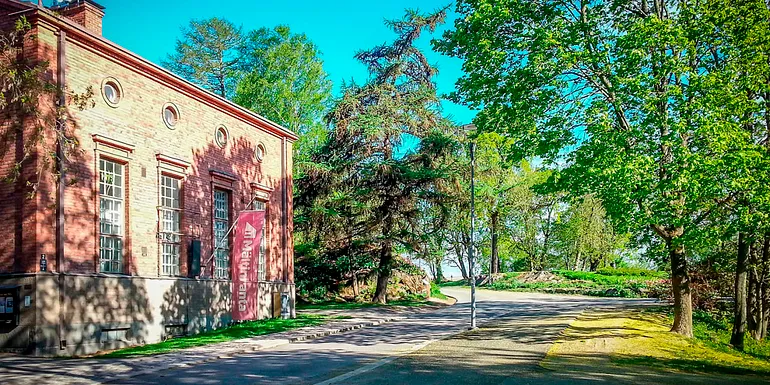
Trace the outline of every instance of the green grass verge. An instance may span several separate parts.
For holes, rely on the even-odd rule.
[[[640,365],[650,367],[663,367],[692,372],[735,374],[759,374],[766,375],[770,374],[770,341],[757,341],[750,337],[746,336],[744,351],[736,351],[729,343],[731,335],[732,321],[730,317],[696,310],[693,315],[693,330],[694,338],[690,340],[688,345],[678,349],[671,349],[673,356],[666,359],[650,356],[617,358],[615,362],[625,364]],[[673,322],[673,312],[670,307],[647,309],[641,314],[658,314],[665,317],[667,327]],[[669,338],[679,337],[669,335]]]
[[[435,283],[436,282],[431,282],[430,285],[431,289],[431,293],[430,294],[432,298],[434,298],[442,300],[446,300],[449,298],[440,291],[440,286]]]
[[[640,269],[600,269],[596,272],[561,270],[550,271],[558,278],[558,281],[532,282],[526,282],[521,279],[525,272],[506,273],[491,284],[480,286],[482,288],[497,290],[527,292],[538,292],[558,294],[574,294],[605,297],[619,297],[634,298],[657,297],[668,290],[667,273]],[[468,283],[464,280],[441,283],[441,287],[467,287]]]
[[[770,362],[761,350],[750,353],[742,353],[728,347],[729,331],[725,324],[702,313],[694,317],[695,338],[689,338],[669,332],[673,321],[670,306],[644,309],[599,309],[587,311],[576,318],[562,334],[549,351],[544,362],[544,367],[556,370],[584,371],[594,373],[600,366],[605,373],[621,374],[634,373],[635,369],[626,367],[626,365],[665,369],[658,377],[661,383],[677,383],[682,376],[678,373],[671,373],[669,369],[685,372],[731,374],[770,374]]]
[[[701,311],[695,311],[693,315],[693,330],[695,338],[713,348],[725,352],[736,352],[729,343],[730,341],[732,329],[732,316],[713,314]],[[770,361],[770,340],[758,341],[747,335],[744,341],[744,350],[742,354],[761,359]],[[673,314],[670,314],[670,318],[673,322]]]
[[[390,301],[385,304],[366,302],[341,302],[329,301],[313,303],[297,303],[297,310],[342,310],[366,308],[394,306],[407,306],[411,307],[418,306],[436,305],[424,299],[406,299],[404,300],[398,300]]]
[[[274,333],[282,332],[303,327],[321,325],[334,317],[319,315],[297,315],[296,319],[282,319],[278,318],[244,322],[228,327],[194,335],[174,338],[163,342],[133,347],[114,351],[97,357],[102,358],[123,358],[163,354],[186,348],[202,346]]]
[[[459,287],[468,286],[468,281],[463,279],[459,280],[453,281],[445,281],[438,285],[441,287]]]

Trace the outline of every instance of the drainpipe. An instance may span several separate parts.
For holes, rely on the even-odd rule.
[[[56,267],[58,275],[59,307],[58,306],[59,316],[58,334],[59,338],[59,349],[62,350],[66,348],[63,333],[64,315],[62,310],[64,301],[64,278],[63,274],[64,252],[64,196],[65,180],[63,159],[64,153],[61,141],[57,136],[56,145],[56,167],[59,174],[59,180],[57,184],[56,201],[56,234],[55,238],[56,246]],[[66,64],[65,60],[66,36],[66,32],[60,29],[58,37],[57,62],[57,76],[59,97],[56,108],[63,108],[66,104],[66,96],[65,92],[66,84]],[[57,109],[56,113],[57,117],[56,122],[57,130],[61,128],[63,130],[64,121],[59,118]]]
[[[281,242],[283,258],[283,280],[287,287],[289,283],[288,266],[289,266],[288,261],[287,233],[288,229],[288,193],[287,170],[287,142],[285,136],[282,139],[281,153],[282,177],[281,183],[282,187],[282,192],[281,211],[282,215],[281,222],[282,220]]]

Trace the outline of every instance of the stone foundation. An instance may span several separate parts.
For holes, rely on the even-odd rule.
[[[231,323],[232,290],[230,280],[121,276],[95,274],[87,275],[39,273],[35,274],[0,276],[0,287],[19,287],[18,307],[20,311],[18,326],[0,332],[0,350],[40,355],[82,355],[134,345],[158,342],[175,335],[194,334],[222,327]],[[294,285],[280,282],[260,282],[258,300],[259,318],[271,318],[275,312],[274,293],[289,292],[291,312],[294,316]],[[25,296],[30,298],[29,306],[25,306]]]

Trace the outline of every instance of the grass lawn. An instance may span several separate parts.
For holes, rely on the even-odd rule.
[[[313,303],[297,303],[297,310],[341,310],[367,308],[389,306],[422,306],[435,305],[435,304],[423,299],[409,299],[405,300],[401,300],[389,301],[385,304],[366,302],[341,302],[329,301]]]
[[[732,328],[732,318],[724,317],[720,317],[701,311],[695,311],[693,316],[694,328],[694,337],[712,349],[728,353],[736,352],[729,344]],[[744,354],[751,357],[765,360],[770,362],[770,340],[757,341],[747,335],[744,344]],[[669,313],[669,318],[673,321],[673,315]]]
[[[135,356],[142,356],[162,354],[172,352],[176,350],[224,342],[291,330],[302,327],[322,325],[334,317],[318,315],[297,315],[296,319],[279,319],[279,318],[245,322],[224,328],[189,336],[174,338],[163,342],[133,347],[114,351],[97,357],[102,358],[125,358]]]
[[[440,286],[435,283],[436,282],[432,282],[430,283],[431,291],[430,296],[437,299],[442,300],[446,300],[449,298],[440,291]]]
[[[724,330],[716,331],[714,323],[701,317],[695,317],[694,322],[696,338],[689,339],[669,332],[671,321],[668,307],[644,310],[598,311],[585,313],[576,319],[551,348],[543,365],[554,369],[571,367],[591,370],[600,367],[607,371],[615,370],[619,373],[629,370],[622,368],[629,365],[648,368],[673,369],[677,371],[726,374],[751,374],[770,375],[770,362],[762,349],[749,353],[738,352],[726,346]],[[729,329],[726,336],[729,341]]]
[[[486,289],[512,291],[553,293],[558,294],[575,294],[605,297],[624,297],[628,298],[651,297],[657,297],[668,289],[667,273],[640,269],[600,269],[596,272],[561,270],[550,271],[545,274],[549,279],[542,281],[526,279],[534,273],[524,272],[517,272],[505,273],[493,283],[479,286]],[[441,286],[445,287],[460,286],[464,287],[468,285],[467,280],[445,282]]]

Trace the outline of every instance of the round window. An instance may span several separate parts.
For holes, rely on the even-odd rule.
[[[219,147],[224,148],[226,145],[229,138],[229,134],[226,127],[224,126],[219,126],[216,131],[215,134],[215,139],[216,143]]]
[[[102,94],[107,104],[112,107],[116,107],[121,100],[122,96],[122,89],[120,85],[115,78],[106,78],[102,84]]]
[[[264,145],[260,143],[261,144],[258,144],[255,150],[255,156],[256,160],[261,162],[264,159],[265,151]]]
[[[174,105],[170,103],[164,106],[163,113],[163,119],[166,125],[170,128],[174,128],[178,122],[179,118],[179,113],[177,109]]]

